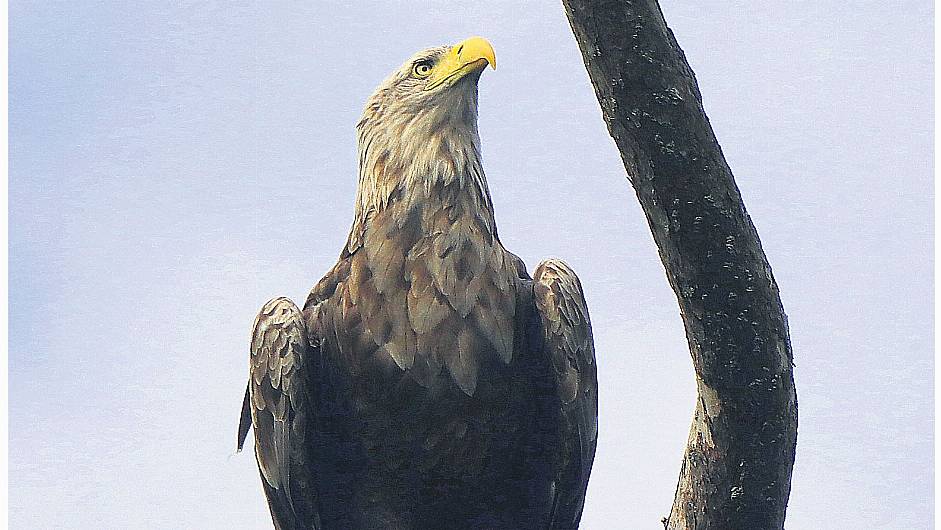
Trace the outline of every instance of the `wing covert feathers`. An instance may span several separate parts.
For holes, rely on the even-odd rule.
[[[251,342],[250,377],[243,408],[238,447],[242,448],[248,429],[246,422],[250,420],[254,433],[256,457],[276,528],[282,529],[319,528],[316,511],[307,509],[311,496],[308,485],[305,439],[309,416],[304,364],[310,348],[302,313],[292,301],[284,297],[272,299],[265,304],[256,318]]]
[[[535,303],[541,319],[546,351],[550,355],[562,412],[562,443],[565,463],[557,480],[551,518],[551,528],[567,529],[577,527],[582,511],[597,440],[597,373],[590,320],[580,281],[570,267],[559,259],[543,261],[535,270],[533,287]]]

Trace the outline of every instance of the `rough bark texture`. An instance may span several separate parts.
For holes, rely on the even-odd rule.
[[[797,406],[787,322],[772,273],[731,173],[704,112],[695,77],[665,20],[656,0],[621,1],[605,0],[562,0],[589,73],[605,119],[648,220],[670,283],[678,298],[697,379],[698,401],[673,505],[664,525],[668,529],[762,529],[783,528],[797,437]]]

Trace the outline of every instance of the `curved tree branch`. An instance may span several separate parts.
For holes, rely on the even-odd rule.
[[[666,22],[656,0],[562,0],[608,126],[649,223],[671,285],[678,299],[697,379],[698,401],[672,509],[663,522],[667,529],[783,528],[797,438],[797,405],[787,321],[772,273],[734,180],[703,109],[696,79]]]

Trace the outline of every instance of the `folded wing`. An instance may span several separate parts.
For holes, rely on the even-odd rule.
[[[302,313],[292,301],[284,297],[271,300],[265,304],[256,318],[251,343],[250,376],[244,399],[238,437],[238,449],[241,451],[250,426],[254,428],[255,453],[275,527],[279,529],[319,529],[320,527],[305,449],[305,441],[312,416],[307,397],[308,389],[305,366],[317,352],[310,347]]]
[[[554,529],[573,529],[578,527],[596,447],[598,414],[597,374],[591,325],[580,281],[570,267],[560,260],[546,260],[537,267],[533,281],[534,300],[541,319],[544,347],[551,360],[561,412],[563,463],[556,478],[550,527]]]

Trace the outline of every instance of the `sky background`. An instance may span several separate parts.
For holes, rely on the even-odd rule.
[[[252,453],[234,454],[253,317],[265,300],[282,294],[302,303],[309,289],[335,261],[350,226],[356,182],[355,124],[370,91],[416,50],[480,34],[492,40],[500,67],[480,81],[480,133],[501,239],[532,268],[544,257],[562,257],[579,272],[591,310],[599,365],[601,431],[582,529],[656,528],[670,508],[694,405],[695,386],[682,324],[650,233],[606,128],[561,6],[556,2],[305,2],[15,2],[9,4],[10,523],[13,528],[271,528]],[[704,104],[774,270],[790,322],[801,423],[786,528],[919,529],[933,527],[933,12],[931,2],[774,2],[662,0],[662,9],[698,78]]]

